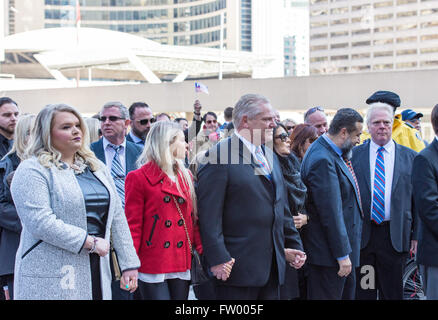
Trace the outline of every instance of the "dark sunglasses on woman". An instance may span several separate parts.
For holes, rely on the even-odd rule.
[[[287,138],[288,140],[289,135],[286,133],[281,133],[281,134],[275,137],[275,139],[279,139],[283,142],[286,142]]]

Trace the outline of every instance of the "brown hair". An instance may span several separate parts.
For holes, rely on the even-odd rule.
[[[433,109],[431,113],[431,121],[433,129],[436,135],[438,135],[438,103]]]
[[[294,129],[292,133],[290,138],[291,140],[291,151],[295,153],[295,155],[299,157],[300,155],[300,149],[305,143],[308,138],[311,142],[315,141],[318,137],[318,133],[317,129],[313,126],[308,124],[298,124]]]

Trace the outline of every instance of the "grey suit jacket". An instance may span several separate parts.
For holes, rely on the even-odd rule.
[[[410,247],[410,239],[418,239],[416,235],[417,231],[417,222],[413,202],[413,191],[411,179],[411,175],[413,162],[416,152],[408,148],[395,143],[395,154],[394,171],[391,194],[391,214],[390,233],[392,245],[397,252],[408,252]],[[354,148],[352,162],[358,181],[361,193],[362,205],[364,212],[364,219],[361,244],[361,249],[365,248],[369,242],[371,221],[371,203],[373,188],[373,183],[371,179],[369,154],[370,150],[370,140]]]
[[[59,169],[54,166],[47,168],[42,166],[34,156],[22,162],[17,169],[11,185],[11,193],[23,226],[20,244],[16,256],[14,289],[16,299],[30,299],[34,300],[49,299],[62,300],[71,299],[76,300],[92,298],[90,265],[88,250],[82,250],[87,234],[87,220],[85,204],[82,192],[73,171],[69,169]],[[105,239],[109,240],[110,233],[112,233],[114,247],[118,255],[121,270],[136,269],[140,267],[140,262],[135,251],[129,228],[113,181],[107,168],[102,164],[100,169],[93,173],[105,186],[108,190],[110,195],[110,203],[105,233]],[[102,292],[104,299],[111,299],[111,275],[108,254],[100,260]]]

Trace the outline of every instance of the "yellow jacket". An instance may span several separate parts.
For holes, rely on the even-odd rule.
[[[399,114],[395,116],[393,125],[392,136],[393,140],[397,143],[404,146],[412,149],[417,152],[419,152],[425,148],[425,145],[420,136],[417,130],[406,125],[401,119],[401,115]],[[361,136],[361,144],[366,140],[371,138],[370,134],[364,130]]]

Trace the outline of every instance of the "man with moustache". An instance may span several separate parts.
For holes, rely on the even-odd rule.
[[[364,216],[361,245],[360,266],[357,270],[357,276],[356,299],[363,300],[390,300],[403,300],[403,285],[402,281],[404,268],[409,250],[416,254],[416,231],[417,221],[413,204],[413,190],[411,180],[411,174],[413,162],[416,152],[395,142],[391,137],[393,122],[393,109],[385,103],[375,103],[370,106],[367,115],[367,128],[372,138],[353,149],[352,164],[359,182]],[[372,266],[374,271],[373,279],[368,279],[368,271],[362,268]],[[368,284],[361,279],[368,280],[374,281]]]
[[[14,132],[15,128],[18,118],[19,112],[17,103],[8,97],[1,97],[0,100],[0,160],[8,153],[11,148],[13,144]],[[0,278],[0,300],[3,300],[5,298],[3,294],[3,279]],[[8,221],[4,221],[1,218],[0,223],[0,238],[1,240],[2,227],[1,223],[4,222],[9,228]]]
[[[362,223],[362,212],[359,187],[350,160],[352,148],[359,142],[363,124],[363,118],[359,113],[350,108],[339,109],[334,117],[327,134],[320,136],[309,148],[303,160],[301,168],[302,179],[308,189],[308,196],[306,202],[307,213],[310,217],[306,232],[302,236],[304,248],[308,256],[308,299],[314,300],[347,299],[354,299],[355,293],[355,273],[350,271],[359,264],[360,238]]]

